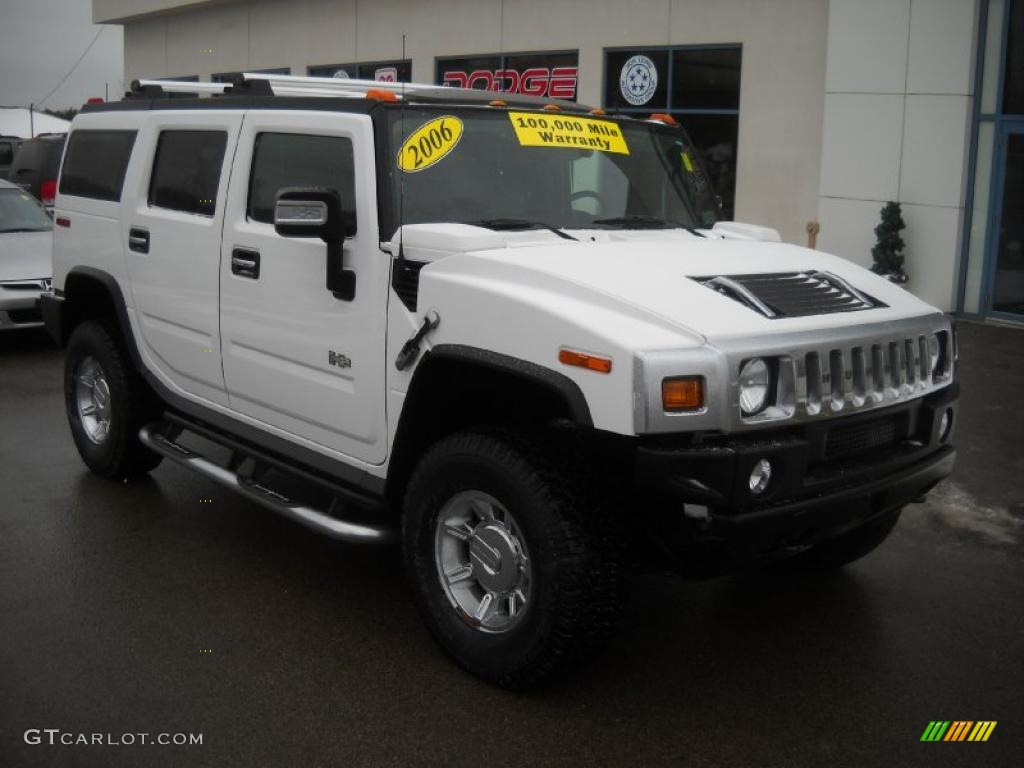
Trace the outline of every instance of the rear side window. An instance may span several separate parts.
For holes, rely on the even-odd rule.
[[[9,142],[4,142],[0,141],[0,164],[9,165],[13,160],[13,145]]]
[[[148,199],[149,205],[194,214],[212,217],[215,213],[217,191],[227,140],[227,133],[222,131],[170,130],[160,133],[151,179]]]
[[[250,219],[272,224],[276,194],[282,187],[325,187],[337,190],[342,197],[343,217],[355,226],[355,188],[353,147],[350,138],[278,133],[260,133],[256,138],[249,190],[247,213]]]
[[[75,130],[69,137],[59,190],[62,195],[71,195],[115,202],[120,200],[125,175],[137,132],[130,130]],[[59,160],[59,146],[55,146],[54,156]]]

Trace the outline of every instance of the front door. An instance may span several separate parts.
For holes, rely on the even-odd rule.
[[[136,151],[144,165],[132,178],[133,189],[124,195],[135,203],[124,218],[122,234],[141,343],[148,367],[173,389],[222,405],[227,405],[220,355],[218,298],[221,236],[228,176],[243,112],[211,111],[198,113],[153,111],[146,119],[146,129],[138,131],[141,144]]]
[[[385,397],[385,322],[390,258],[379,249],[372,125],[369,116],[343,113],[254,110],[246,113],[240,133],[224,228],[221,275],[221,331],[224,373],[230,407],[317,451],[338,453],[371,464],[381,464],[386,456]],[[326,288],[326,245],[319,239],[286,238],[276,234],[273,224],[274,199],[279,188],[313,186],[334,188],[341,194],[344,208],[355,216],[357,233],[344,242],[344,266],[356,273],[355,297],[350,301],[337,298]]]
[[[997,159],[997,169],[1002,172],[999,184],[1000,195],[997,199],[997,225],[990,281],[990,313],[1019,321],[1024,321],[1024,125],[1004,125],[1001,130],[1000,150]]]

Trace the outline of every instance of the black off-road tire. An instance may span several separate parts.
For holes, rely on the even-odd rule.
[[[529,442],[508,433],[464,432],[442,439],[423,458],[411,478],[405,498],[402,535],[404,557],[418,607],[430,631],[444,650],[463,668],[486,681],[510,689],[523,689],[539,683],[577,650],[597,644],[612,633],[621,603],[621,572],[615,559],[602,555],[602,536],[556,466]],[[532,570],[532,597],[520,622],[500,634],[483,633],[455,608],[442,586],[435,551],[435,535],[440,512],[450,499],[465,491],[481,491],[498,500],[515,519],[529,554]]]
[[[874,550],[886,540],[896,526],[902,511],[901,507],[875,518],[867,523],[835,538],[822,542],[792,559],[792,564],[803,570],[820,571],[838,569],[865,556]]]
[[[87,321],[78,325],[72,333],[65,356],[64,387],[66,411],[73,439],[81,458],[93,473],[109,479],[131,479],[147,473],[159,464],[162,457],[143,446],[138,438],[139,429],[157,416],[153,397],[143,379],[133,367],[123,346],[105,325],[97,321]],[[90,358],[98,363],[109,390],[110,414],[108,433],[98,442],[90,439],[82,422],[76,403],[75,384],[80,365]]]

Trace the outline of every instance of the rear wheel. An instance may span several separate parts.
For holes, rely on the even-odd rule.
[[[86,321],[76,327],[69,342],[65,360],[64,387],[67,416],[76,447],[85,464],[96,474],[113,479],[130,478],[146,473],[160,463],[161,457],[145,448],[138,440],[138,430],[153,416],[149,393],[141,377],[132,367],[116,337],[98,321]]]
[[[839,568],[860,559],[874,550],[886,540],[898,522],[902,508],[898,508],[873,519],[867,523],[844,534],[816,545],[793,559],[793,564],[805,570],[829,570]]]
[[[403,527],[403,548],[417,602],[428,627],[443,649],[468,671],[488,681],[511,689],[535,684],[551,672],[575,650],[609,634],[612,628],[618,590],[607,587],[620,573],[601,557],[599,542],[562,477],[542,455],[514,437],[478,433],[462,433],[441,440],[422,460],[407,489]]]

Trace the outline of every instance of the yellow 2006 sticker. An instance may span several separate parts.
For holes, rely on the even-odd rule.
[[[400,148],[397,159],[397,165],[403,172],[416,172],[424,170],[439,162],[455,148],[463,134],[463,123],[459,118],[451,115],[445,115],[426,122],[410,134]]]
[[[520,112],[508,112],[519,143],[523,146],[558,147],[573,147],[629,155],[629,149],[620,127],[615,122],[573,115],[544,114]]]

